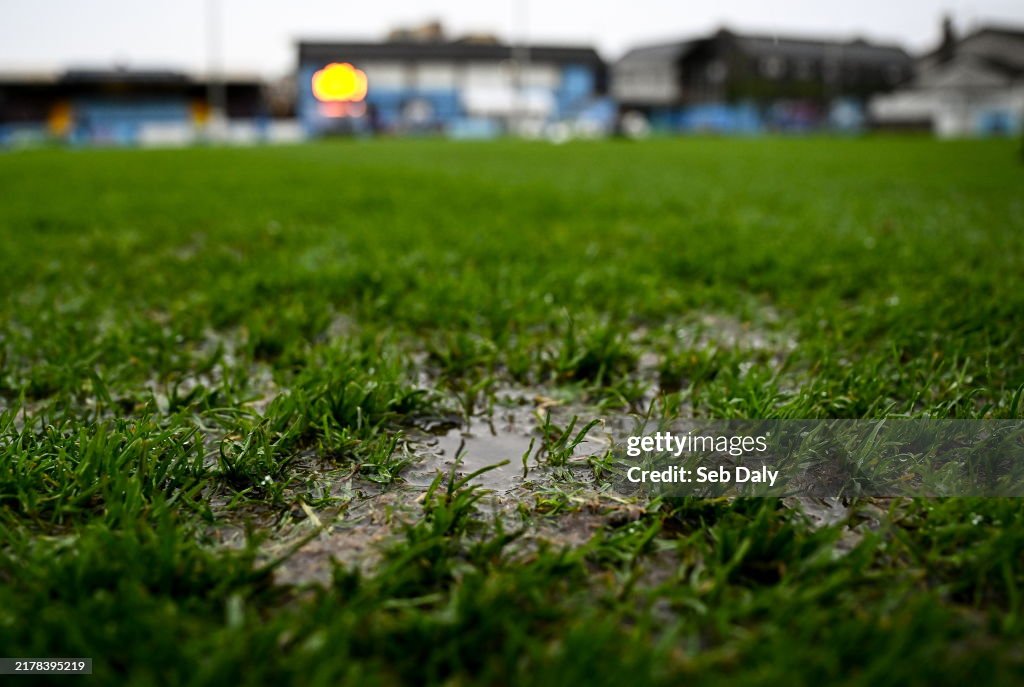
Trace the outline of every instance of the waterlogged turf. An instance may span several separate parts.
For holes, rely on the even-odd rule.
[[[103,684],[798,684],[1019,683],[1024,677],[1024,505],[1011,499],[829,501],[625,498],[593,488],[608,464],[605,435],[637,418],[1021,418],[1024,369],[1024,166],[1011,142],[941,143],[923,140],[689,140],[574,144],[359,142],[242,150],[8,152],[0,160],[0,645],[8,657],[91,657]],[[471,476],[503,458],[510,464]]]

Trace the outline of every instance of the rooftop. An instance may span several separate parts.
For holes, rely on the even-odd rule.
[[[817,37],[801,37],[738,33],[725,29],[721,29],[716,33],[701,37],[639,47],[629,51],[622,59],[633,61],[673,61],[681,58],[700,45],[704,45],[716,39],[732,39],[740,50],[752,55],[776,55],[797,58],[818,57],[825,53],[840,55],[844,59],[866,62],[910,61],[910,57],[902,47],[870,42],[862,38],[836,39]]]
[[[402,40],[381,42],[351,41],[319,41],[299,40],[298,45],[300,62],[324,62],[339,59],[432,59],[458,61],[512,59],[521,51],[528,51],[530,60],[563,63],[601,64],[602,60],[593,47],[538,45],[516,46],[493,42],[480,42],[470,38],[465,40],[421,41]]]

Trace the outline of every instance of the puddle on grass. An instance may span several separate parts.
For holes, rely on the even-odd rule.
[[[773,353],[777,356],[783,356],[796,348],[797,343],[794,337],[787,332],[741,320],[731,315],[714,312],[708,312],[701,315],[696,325],[678,329],[676,333],[679,340],[695,347],[705,347],[711,345],[717,345],[749,351],[765,351]],[[780,321],[779,315],[772,310],[762,309],[766,322],[773,323]]]
[[[471,483],[486,488],[490,493],[478,503],[480,519],[501,519],[509,532],[525,526],[525,532],[507,551],[514,558],[528,558],[545,546],[577,548],[605,529],[626,526],[647,512],[643,498],[595,490],[587,456],[605,450],[607,435],[596,426],[590,439],[579,446],[565,469],[553,468],[536,461],[540,421],[531,415],[529,407],[520,407],[489,418],[475,418],[468,425],[432,436],[427,434],[408,443],[420,461],[402,472],[403,480],[387,487],[348,478],[344,503],[303,517],[300,513],[279,531],[263,552],[265,561],[292,553],[273,574],[278,585],[329,584],[336,565],[370,574],[380,564],[384,547],[401,539],[404,526],[418,521],[422,516],[422,499],[427,487],[438,474],[463,476],[507,458],[511,463],[475,477]],[[838,498],[789,497],[783,500],[784,507],[804,512],[814,529],[842,525],[844,530],[835,545],[834,556],[844,556],[858,544],[867,530],[876,528],[882,511],[872,505],[864,515],[865,503],[854,506]],[[670,580],[678,564],[672,553],[645,558],[643,580],[653,586]],[[527,476],[522,476],[522,456],[534,439]],[[317,528],[323,528],[317,536],[290,553],[290,549]],[[542,497],[557,492],[550,511]],[[519,509],[525,504],[528,517]],[[560,411],[573,417],[567,408]]]
[[[264,557],[271,560],[290,552],[285,561],[273,572],[277,584],[326,584],[330,582],[335,564],[369,574],[380,562],[385,545],[398,539],[405,524],[413,522],[417,515],[416,494],[403,488],[355,497],[340,508],[315,515],[317,521],[301,520],[291,527],[291,531],[276,537],[277,545],[263,549]],[[295,541],[309,534],[311,528],[324,527],[318,536],[306,542],[293,552],[289,551]]]
[[[833,552],[836,557],[840,557],[852,551],[863,539],[867,533],[879,530],[888,519],[887,509],[894,499],[873,497],[861,498],[851,501],[838,497],[819,498],[811,497],[786,497],[782,502],[786,507],[803,512],[814,529],[842,525],[842,530]]]
[[[400,481],[384,487],[358,479],[356,490],[350,482],[341,507],[316,513],[316,522],[299,514],[297,520],[278,531],[273,543],[261,552],[267,561],[283,554],[316,527],[324,527],[319,535],[299,547],[273,574],[277,584],[329,584],[335,562],[368,573],[380,562],[382,546],[401,537],[403,525],[421,518],[424,492],[438,475],[458,479],[508,459],[506,464],[475,476],[471,483],[489,492],[476,504],[485,517],[506,519],[510,531],[519,526],[517,512],[519,504],[531,501],[531,495],[559,485],[585,491],[594,478],[586,457],[605,452],[610,441],[601,424],[594,427],[573,452],[566,466],[554,467],[545,464],[541,436],[541,419],[536,416],[536,410],[551,411],[552,421],[561,429],[569,424],[574,414],[580,416],[573,433],[578,432],[594,414],[566,406],[553,407],[545,397],[516,397],[509,406],[497,407],[492,417],[477,417],[452,429],[450,418],[435,423],[440,431],[433,434],[422,430],[408,434],[398,449],[415,461],[402,471]],[[620,511],[624,506],[615,503],[599,509],[589,501],[598,497],[575,495],[574,500],[587,503],[583,513],[545,517],[519,541],[523,555],[536,549],[542,539],[558,545],[581,545],[608,521],[606,511]],[[529,452],[525,477],[522,456]]]
[[[528,482],[549,482],[552,478],[552,467],[544,463],[546,456],[540,421],[536,413],[537,409],[550,410],[553,421],[561,430],[569,425],[574,415],[568,407],[550,408],[541,403],[536,405],[522,405],[502,408],[489,417],[475,417],[467,424],[436,434],[422,432],[410,436],[408,444],[420,460],[405,470],[403,477],[409,485],[426,488],[440,473],[449,474],[454,470],[457,476],[464,476],[489,467],[494,467],[476,476],[472,483],[500,493],[506,493]],[[570,469],[586,466],[587,457],[603,453],[610,445],[610,438],[604,430],[603,422],[590,430],[573,452],[566,466]],[[578,418],[572,434],[579,432],[589,420],[587,415],[576,413]]]
[[[839,497],[818,498],[814,497],[788,497],[783,500],[783,505],[801,511],[808,518],[815,529],[831,526],[841,523],[849,517],[851,510]]]
[[[631,523],[644,512],[643,502],[634,497],[596,490],[589,458],[602,455],[612,444],[612,436],[641,431],[634,416],[627,413],[606,413],[590,406],[555,401],[542,395],[542,390],[516,388],[499,391],[492,415],[472,417],[468,423],[443,417],[405,435],[397,450],[412,461],[401,473],[399,482],[384,487],[357,479],[359,494],[349,493],[343,506],[300,515],[278,532],[264,552],[269,559],[284,554],[317,528],[322,528],[316,537],[304,543],[273,573],[277,584],[329,584],[335,564],[369,573],[380,563],[382,547],[401,538],[404,525],[421,519],[424,492],[437,477],[459,479],[480,470],[507,461],[474,477],[471,483],[490,492],[478,503],[479,517],[505,520],[509,532],[526,525],[526,533],[513,545],[510,556],[531,556],[540,546],[579,547],[605,528]],[[789,335],[721,316],[707,315],[697,325],[673,331],[682,346],[698,347],[722,345],[770,355],[777,364],[797,346]],[[565,428],[577,416],[573,436],[592,419],[601,418],[563,465],[552,465],[544,455],[543,418],[547,412],[556,427]],[[850,513],[843,505],[794,504],[822,526],[840,521]],[[675,569],[671,560],[650,561],[647,578],[659,583]],[[437,389],[437,383],[424,359],[418,361],[421,388]],[[638,372],[641,376],[658,368],[659,358],[650,351],[641,360]],[[847,549],[854,541],[852,533],[839,544]],[[525,505],[531,515],[528,522],[522,520],[521,507]],[[548,513],[547,502],[556,510]]]

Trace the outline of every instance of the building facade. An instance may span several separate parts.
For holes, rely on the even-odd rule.
[[[754,132],[766,130],[810,130],[827,126],[835,128],[856,128],[862,121],[864,104],[871,95],[891,90],[912,76],[912,60],[901,47],[874,44],[863,40],[839,41],[740,34],[724,29],[705,37],[633,49],[614,65],[612,72],[613,94],[622,111],[644,113],[655,127],[666,130],[707,130],[725,132]]]
[[[296,112],[304,128],[311,135],[330,133],[442,133],[456,137],[487,136],[507,132],[522,133],[524,128],[585,117],[600,107],[606,91],[605,65],[593,49],[585,47],[511,46],[486,37],[445,40],[440,31],[423,37],[400,32],[383,42],[299,42]]]
[[[58,140],[83,145],[185,144],[194,140],[209,122],[211,115],[210,96],[213,92],[208,83],[179,72],[114,69],[110,70],[71,70],[62,74],[0,75],[0,143],[16,144],[20,141]],[[257,125],[267,114],[262,83],[255,79],[234,78],[217,85],[227,122],[245,121]]]
[[[1017,28],[993,26],[982,27],[959,39],[955,36],[951,23],[946,21],[940,46],[920,59],[914,80],[899,91],[874,99],[871,104],[871,117],[878,127],[890,129],[910,129],[927,131],[944,138],[1019,135],[1024,129],[1024,27]]]

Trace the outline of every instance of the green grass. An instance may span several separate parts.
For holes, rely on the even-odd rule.
[[[686,140],[552,145],[522,143],[348,142],[273,149],[150,151],[36,151],[0,155],[0,652],[8,656],[91,656],[101,683],[504,684],[796,684],[1019,683],[1024,677],[1024,509],[1017,500],[859,501],[838,524],[820,527],[780,500],[692,499],[629,503],[598,497],[562,477],[587,421],[541,419],[539,442],[556,479],[501,518],[481,507],[475,481],[410,491],[402,477],[419,458],[406,439],[418,427],[497,412],[510,392],[556,398],[593,416],[643,411],[714,418],[1020,418],[1024,357],[1024,169],[1010,143],[909,140]],[[326,584],[289,584],[276,575],[322,522],[343,561],[349,509],[383,495],[414,493],[370,569],[338,563]],[[237,530],[242,542],[225,546],[223,533]]]

